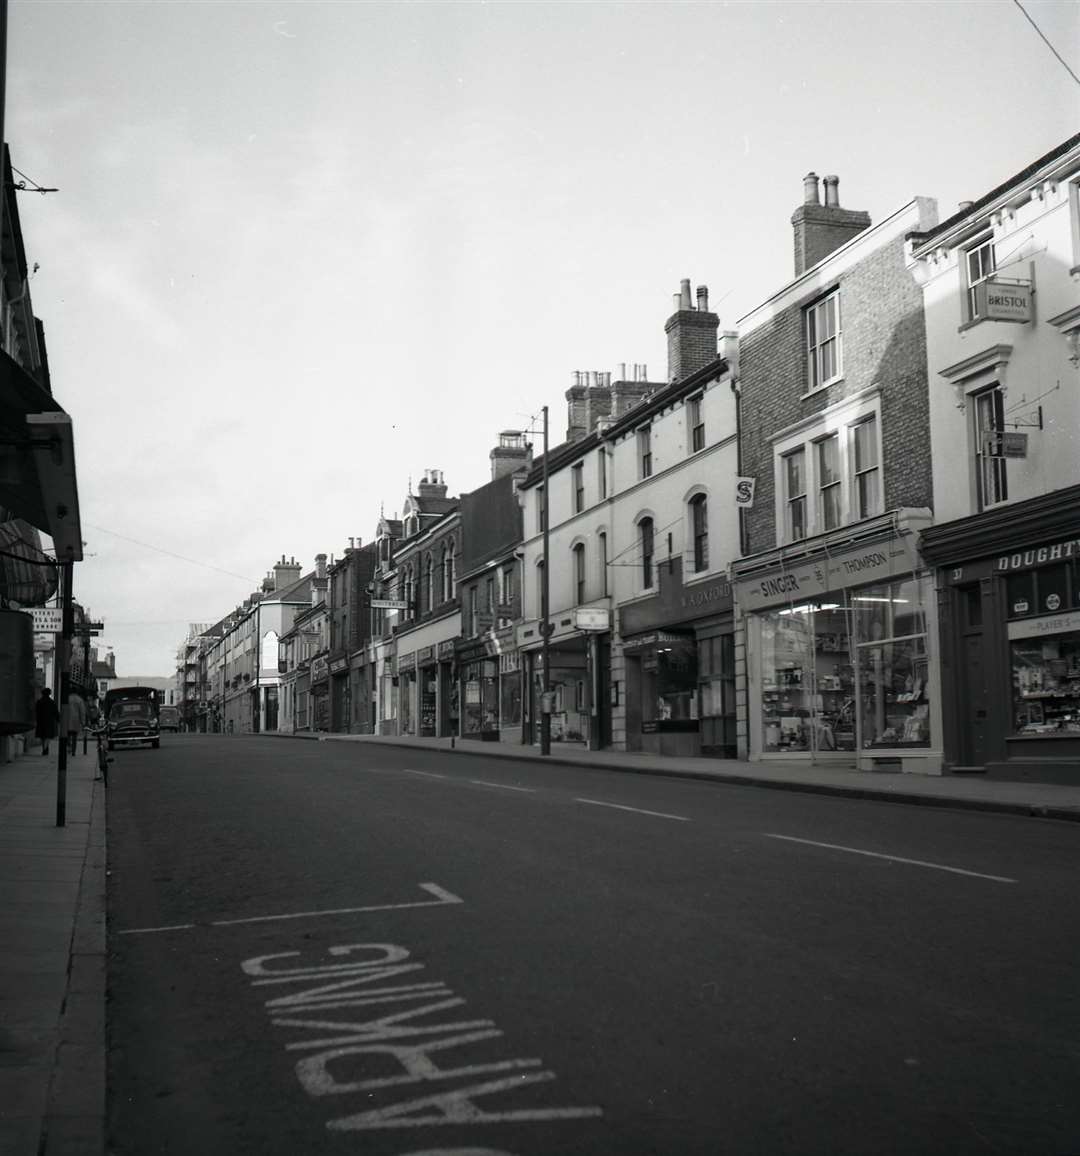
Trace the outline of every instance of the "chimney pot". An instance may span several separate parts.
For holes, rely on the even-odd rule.
[[[703,312],[708,312],[708,290],[707,286],[699,285],[696,290],[697,310]]]
[[[838,208],[840,207],[839,194],[839,175],[833,175],[826,179],[825,192],[826,190],[826,204]]]
[[[819,187],[818,183],[819,179],[816,173],[811,171],[803,178],[804,182],[804,204],[811,205],[819,204]]]
[[[960,212],[969,212],[973,206],[974,202],[970,200],[963,200],[958,203],[958,208]]]
[[[690,284],[690,279],[681,279],[679,296],[680,302],[679,308],[682,310],[691,310],[693,307],[691,299]]]

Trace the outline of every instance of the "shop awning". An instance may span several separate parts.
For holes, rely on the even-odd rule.
[[[0,350],[0,506],[50,536],[59,561],[82,561],[83,555],[71,419],[48,392],[6,353]]]

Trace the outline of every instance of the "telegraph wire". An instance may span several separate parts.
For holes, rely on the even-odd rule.
[[[1080,86],[1080,79],[1041,30],[1036,22],[1025,9],[1019,0],[1012,0],[1019,9],[1034,29],[1056,58],[1066,70],[1077,85]]]
[[[105,528],[84,523],[88,528],[109,534],[113,536],[162,554],[233,577],[258,585],[261,580],[224,569],[205,562],[182,555],[166,549]]]

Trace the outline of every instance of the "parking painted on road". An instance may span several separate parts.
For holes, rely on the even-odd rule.
[[[331,946],[327,951],[330,962],[280,967],[280,961],[295,961],[301,953],[289,951],[249,958],[240,963],[253,988],[299,986],[264,1001],[273,1026],[309,1034],[287,1041],[285,1051],[306,1053],[296,1063],[296,1076],[309,1097],[356,1097],[365,1107],[327,1120],[326,1129],[337,1132],[600,1118],[603,1109],[595,1106],[547,1106],[531,1101],[529,1089],[557,1079],[538,1057],[498,1059],[440,1067],[436,1060],[452,1050],[502,1039],[504,1034],[491,1019],[461,1019],[445,1023],[444,1016],[466,1004],[439,981],[382,984],[426,969],[404,946],[383,943],[360,943]],[[405,1087],[414,1094],[371,1108],[372,1096]],[[491,1097],[500,1097],[495,1105],[480,1106]],[[388,1011],[386,1005],[406,1005],[400,1010]],[[379,1007],[379,1013],[350,1010]]]

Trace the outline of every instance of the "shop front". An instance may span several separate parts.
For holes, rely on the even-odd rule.
[[[435,645],[429,645],[416,651],[419,724],[419,735],[432,738],[438,734],[438,716],[437,712],[438,694],[438,670]]]
[[[596,750],[611,745],[611,654],[610,611],[605,603],[579,607],[552,615],[548,650],[550,665],[548,686],[552,695],[551,742],[578,742]],[[534,620],[519,627],[519,666],[523,663],[522,701],[524,742],[540,742],[540,707],[545,680],[539,622]]]
[[[945,715],[945,766],[950,773],[981,773],[999,779],[1080,783],[1080,485],[1052,494],[936,526],[922,535],[923,554],[937,566]]]
[[[932,578],[919,559],[915,534],[929,524],[929,516],[919,511],[901,511],[839,533],[736,562],[736,601],[745,639],[747,695],[746,729],[750,758],[839,763],[866,770],[940,773],[942,762],[941,706],[932,642],[937,624]]]
[[[310,681],[311,729],[318,732],[329,732],[331,724],[330,683],[329,664],[325,655],[319,655],[311,661]]]
[[[459,689],[456,674],[456,639],[451,638],[440,641],[436,647],[438,678],[438,700],[437,704],[438,732],[439,736],[457,736],[460,731]]]
[[[499,658],[496,643],[491,637],[459,644],[457,651],[457,664],[460,687],[461,719],[461,737],[492,741],[499,740]]]
[[[399,735],[413,735],[417,733],[417,685],[416,652],[411,651],[397,656],[396,665],[398,680]]]
[[[341,655],[330,660],[329,664],[331,693],[331,712],[330,729],[336,733],[347,733],[349,729],[351,690],[349,683],[348,664],[348,656]]]
[[[621,696],[627,749],[676,756],[736,757],[736,720],[733,601],[731,585],[725,577],[684,584],[681,559],[675,558],[660,570],[657,594],[620,606],[621,660],[622,678],[613,686],[613,698]]]
[[[503,741],[520,742],[522,735],[522,676],[520,655],[516,648],[498,655],[499,669],[499,720],[500,736]]]

